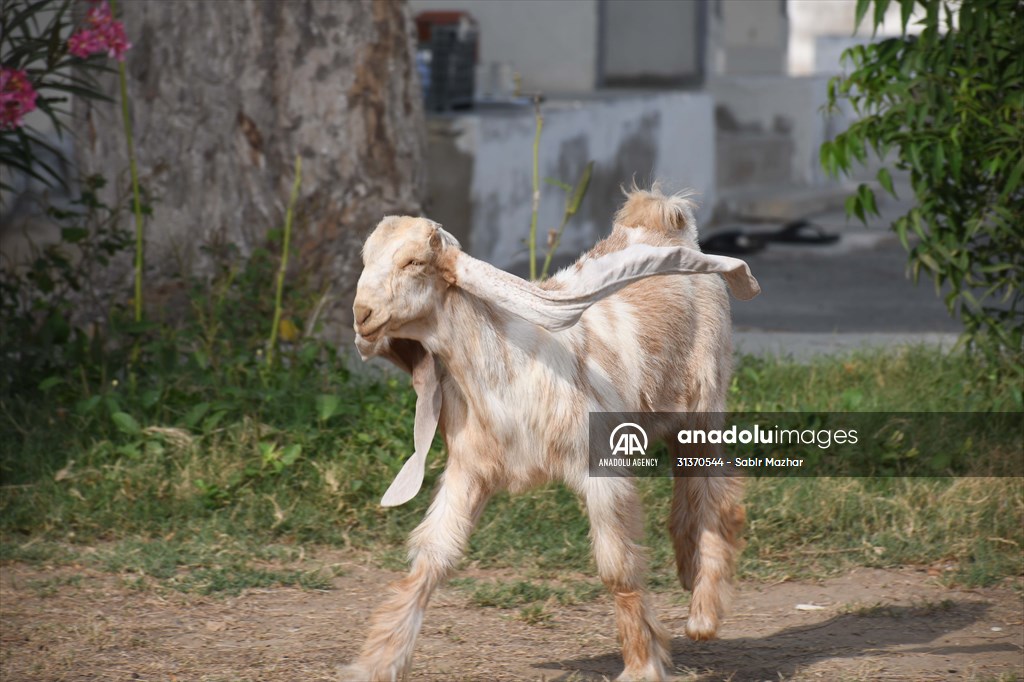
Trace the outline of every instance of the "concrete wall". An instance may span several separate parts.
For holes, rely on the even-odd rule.
[[[829,137],[833,127],[822,109],[827,100],[827,77],[810,77],[800,78],[758,76],[719,78],[709,83],[708,88],[716,102],[719,132],[734,133],[737,137],[776,138],[789,143],[777,143],[766,149],[767,154],[788,154],[788,158],[768,158],[762,160],[777,167],[774,178],[757,177],[752,179],[761,182],[813,185],[824,183],[826,179],[819,162],[819,146]],[[745,164],[741,148],[732,153],[724,149],[719,152],[719,179],[724,185],[744,183],[730,181],[734,176],[743,172],[742,168],[730,169],[729,163]]]
[[[574,184],[588,160],[596,161],[592,182],[581,209],[566,229],[559,252],[565,259],[574,257],[610,231],[612,215],[623,199],[619,187],[635,178],[642,185],[659,178],[668,190],[691,188],[698,192],[699,221],[709,217],[715,201],[715,166],[713,102],[707,94],[668,92],[554,102],[545,105],[540,162],[541,175]],[[532,144],[535,129],[532,109],[518,111],[473,113],[433,118],[429,122],[427,215],[441,222],[459,238],[470,253],[501,267],[523,271],[527,258],[526,238],[530,225]],[[558,226],[566,197],[559,188],[543,185],[538,232],[541,252],[548,230]]]
[[[468,11],[480,26],[479,61],[484,69],[489,69],[491,64],[504,64],[522,75],[523,91],[574,92],[593,90],[597,79],[598,8],[596,0],[517,0],[511,3],[492,0],[409,0],[413,14],[428,10],[453,10]]]
[[[604,0],[603,35],[602,39],[604,78],[608,83],[637,81],[676,83],[697,81],[701,77],[699,51],[702,45],[698,35],[700,2],[665,2],[661,0]]]
[[[717,0],[712,20],[720,25],[720,30],[716,32],[716,44],[712,46],[714,68],[719,75],[785,74],[788,31],[784,0]]]

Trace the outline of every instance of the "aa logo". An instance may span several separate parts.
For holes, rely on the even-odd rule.
[[[648,444],[648,438],[646,432],[638,425],[634,423],[623,423],[616,427],[611,433],[609,440],[612,455],[637,456],[645,456]]]

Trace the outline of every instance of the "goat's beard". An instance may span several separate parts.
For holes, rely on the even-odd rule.
[[[369,341],[362,336],[357,332],[355,338],[355,344],[361,359],[365,361],[371,358],[384,355],[389,341],[388,337],[382,336],[373,341]]]

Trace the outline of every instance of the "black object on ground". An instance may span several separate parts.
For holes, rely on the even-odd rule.
[[[815,245],[824,245],[836,243],[841,237],[837,234],[831,234],[826,232],[818,225],[805,220],[798,220],[786,224],[779,231],[762,235],[763,239],[781,243]]]
[[[766,241],[763,236],[749,233],[739,230],[728,230],[715,233],[701,241],[701,248],[703,252],[708,253],[728,255],[757,253],[766,247]]]

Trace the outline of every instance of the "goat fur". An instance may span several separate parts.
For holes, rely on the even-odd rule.
[[[613,596],[625,667],[620,680],[662,680],[670,667],[669,637],[653,611],[644,586],[646,567],[641,506],[632,479],[588,477],[588,412],[690,412],[711,420],[723,412],[733,362],[728,294],[722,276],[667,275],[635,280],[590,299],[575,324],[563,329],[529,321],[528,312],[511,313],[497,300],[459,282],[467,268],[491,268],[463,254],[457,241],[436,224],[423,218],[387,217],[364,245],[364,266],[355,301],[357,343],[362,354],[383,356],[414,375],[433,356],[442,398],[439,419],[448,453],[447,465],[426,516],[408,541],[411,569],[377,611],[357,660],[344,671],[343,679],[394,680],[407,675],[425,607],[433,591],[453,570],[488,499],[499,490],[518,492],[549,481],[561,481],[585,500],[598,574]],[[669,524],[681,586],[694,591],[685,633],[698,641],[715,637],[725,607],[744,520],[741,481],[735,477],[675,477]],[[539,285],[529,285],[493,268],[493,279],[541,299],[569,296],[580,273],[598,270],[616,254],[677,252],[731,277],[740,263],[756,295],[757,286],[743,262],[700,255],[692,205],[684,196],[666,196],[657,190],[632,190],[616,216],[613,232],[574,264]],[[720,456],[719,446],[687,455]],[[681,447],[667,438],[673,457]]]

